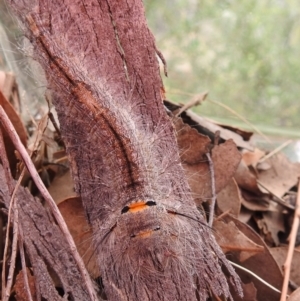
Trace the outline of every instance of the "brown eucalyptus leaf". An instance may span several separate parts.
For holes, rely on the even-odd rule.
[[[22,270],[21,270],[16,277],[16,282],[15,280],[14,288],[16,295],[15,294],[16,301],[30,301],[28,297],[28,294],[26,290],[24,279],[24,275]],[[26,268],[27,277],[30,291],[32,298],[33,301],[35,301],[37,300],[35,283],[35,278],[31,273],[29,268]]]
[[[56,203],[57,205],[65,200],[73,197],[77,197],[77,195],[74,190],[74,184],[73,180],[71,176],[70,170],[67,171],[67,172],[62,175],[58,176],[56,176],[49,186],[48,190],[50,194]]]
[[[216,186],[216,191],[217,193],[224,188],[235,173],[238,166],[241,160],[241,155],[238,150],[234,141],[230,139],[224,143],[216,146],[212,149],[212,158],[214,165],[215,178]]]
[[[216,124],[217,124],[222,127],[222,128],[227,129],[239,135],[243,138],[243,140],[248,142],[252,136],[253,134],[253,132],[251,131],[247,131],[243,129],[239,128],[235,126],[230,125],[221,123],[220,122],[216,122]]]
[[[186,163],[191,165],[196,164],[202,161],[206,161],[205,153],[209,152],[209,148],[211,141],[209,137],[201,134],[195,129],[192,128],[188,125],[183,122],[181,118],[173,118],[173,122],[175,126],[177,135],[177,141],[180,151],[180,155],[182,162]]]
[[[253,211],[252,211],[248,209],[243,206],[241,206],[241,209],[238,217],[239,221],[243,222],[243,223],[247,224],[251,218],[253,214]]]
[[[218,234],[217,240],[225,254],[232,251],[238,252],[239,254],[238,261],[242,262],[253,256],[257,253],[263,251],[264,249],[263,247],[255,243],[250,239],[246,235],[240,231],[232,221],[228,223],[218,220],[212,225]]]
[[[242,153],[243,160],[247,166],[253,165],[251,166],[255,167],[256,166],[258,162],[265,154],[265,152],[257,148],[256,148],[252,151],[244,150]]]
[[[255,254],[242,262],[242,263],[238,260],[240,256],[239,251],[231,250],[228,254],[229,258],[236,263],[249,270],[266,281],[279,290],[281,289],[283,278],[282,274],[277,264],[265,243],[259,235],[251,228],[247,225],[241,222],[232,216],[226,214],[222,221],[228,224],[232,221],[241,233],[242,233],[250,240],[254,243],[262,247],[264,251],[255,253]],[[257,290],[257,301],[279,301],[280,295],[262,283],[250,274],[237,268],[235,269],[241,278],[243,283],[248,283],[253,282],[253,283]],[[217,233],[217,239],[222,242],[222,237],[218,238],[219,235]]]
[[[65,149],[61,149],[63,150],[57,150],[57,151],[53,153],[53,159],[55,160],[59,160],[60,162],[63,161],[67,161],[67,155]]]
[[[254,211],[268,211],[270,208],[270,198],[266,195],[257,196],[257,195],[247,191],[243,190],[242,191],[242,196],[241,201],[242,199],[242,205],[249,210]]]
[[[0,90],[8,101],[14,108],[18,115],[19,114],[21,113],[21,107],[19,94],[18,87],[16,80],[16,77],[12,72],[8,72],[0,71]]]
[[[269,163],[272,167],[271,169],[265,170],[260,171],[258,175],[258,179],[263,185],[265,187],[275,195],[281,197],[294,186],[297,184],[298,178],[300,175],[300,163],[291,163],[288,159],[284,154],[279,153],[274,155],[265,162]],[[264,187],[260,189],[264,192]]]
[[[20,117],[14,108],[8,101],[0,90],[0,104],[3,108],[6,113],[14,126],[15,129],[18,134],[21,141],[24,145],[26,145],[27,137],[27,133],[22,121]]]
[[[256,167],[257,170],[260,171],[265,171],[271,168],[272,167],[269,163],[265,162],[258,162],[257,166]]]
[[[241,156],[237,149],[235,143],[231,140],[229,140],[224,143],[213,148],[211,157],[214,165],[215,183],[216,194],[223,189],[228,183],[234,174],[239,163]],[[183,162],[183,166],[185,170],[188,180],[190,186],[197,202],[199,198],[200,199],[205,200],[211,198],[212,195],[211,178],[209,167],[207,159],[206,160],[195,164],[188,164]]]
[[[299,286],[300,286],[300,275],[299,271],[300,261],[300,250],[295,249],[293,255],[291,266],[291,268],[290,279]],[[282,246],[284,247],[280,247],[270,248],[270,252],[277,263],[279,268],[283,273],[283,266],[287,256],[288,248],[289,247]]]
[[[219,192],[217,196],[217,200],[218,208],[223,212],[229,211],[230,209],[230,214],[231,214],[236,217],[238,217],[240,212],[241,206],[241,196],[240,191],[234,178],[232,178],[229,182],[226,187]]]
[[[244,140],[240,135],[232,131],[222,127],[218,125],[213,121],[207,118],[202,117],[189,110],[189,111],[186,112],[186,115],[192,119],[195,123],[197,123],[210,132],[214,134],[216,131],[220,131],[220,137],[225,140],[227,140],[232,139],[238,147],[244,148],[249,150],[253,150],[253,146],[249,142]]]
[[[247,166],[246,162],[242,159],[240,162],[234,175],[234,177],[238,185],[242,188],[258,195],[262,195],[262,193],[259,188],[257,182],[256,177],[252,174]]]
[[[299,301],[300,299],[300,288],[299,288],[296,290],[291,294],[290,295],[288,299],[288,301]]]
[[[257,290],[253,282],[251,282],[246,284],[242,283],[243,293],[244,293],[244,297],[241,297],[237,295],[237,294],[233,292],[232,294],[233,298],[234,301],[257,301]]]
[[[20,117],[17,113],[13,107],[4,96],[0,89],[0,104],[3,108],[6,113],[14,126],[16,131],[18,134],[22,143],[26,146],[27,137],[27,133],[25,128]],[[15,155],[15,148],[10,139],[8,135],[5,131],[2,131],[3,133],[4,142],[8,158],[10,165],[11,170],[13,175],[15,175],[16,167],[18,161]],[[2,126],[0,125],[0,126],[2,130]]]
[[[4,71],[0,70],[0,92],[1,90],[3,94],[3,90],[5,86],[5,81],[6,75]]]
[[[270,211],[264,212],[262,213],[263,219],[268,231],[270,234],[275,245],[278,246],[280,243],[278,235],[281,231],[282,232],[284,233],[286,229],[285,226],[285,217],[283,214],[283,207],[281,206],[276,206],[278,210],[274,211]]]
[[[98,265],[96,261],[95,250],[92,243],[92,233],[91,228],[88,224],[85,215],[81,199],[78,197],[72,197],[62,201],[57,205],[68,227],[76,245],[77,249],[83,260],[88,271],[94,279],[100,276]]]

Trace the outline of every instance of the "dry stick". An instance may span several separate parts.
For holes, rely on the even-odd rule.
[[[12,249],[12,253],[10,263],[9,273],[7,279],[7,283],[6,287],[5,294],[2,299],[4,301],[8,301],[10,295],[13,279],[14,272],[15,270],[15,266],[17,253],[18,235],[18,231],[19,227],[18,226],[18,211],[15,196],[16,190],[17,192],[17,185],[16,187],[13,196],[11,197],[10,204],[10,210],[11,212],[11,207],[13,207],[13,234]],[[8,231],[7,230],[7,235],[9,235]],[[6,229],[9,229],[8,225]]]
[[[226,216],[229,215],[232,210],[230,209],[227,210],[215,218],[215,221],[218,221],[222,219]]]
[[[13,238],[16,240],[13,240],[13,252],[11,258],[11,262],[14,262],[10,266],[9,274],[8,279],[6,290],[6,295],[5,297],[9,298],[15,266],[16,255],[17,251],[17,238],[22,237],[19,241],[19,245],[21,256],[22,258],[22,250],[24,255],[24,248],[22,239],[24,237],[23,235],[18,235],[18,230],[20,234],[21,234],[22,230],[18,224],[18,215],[17,200],[15,200],[15,196],[18,188],[20,185],[25,173],[26,169],[24,166],[16,184],[14,188],[10,202],[10,206],[14,207],[14,211]],[[28,281],[28,277],[26,269],[25,258],[23,255],[24,259],[22,262],[22,268],[23,276],[28,297],[30,301],[32,301],[32,299]],[[33,146],[35,150],[36,144],[40,142],[37,140],[38,134]],[[10,214],[8,220],[8,225],[7,229],[9,229],[10,221]],[[4,157],[5,157],[8,163],[6,153]],[[21,248],[20,243],[22,243],[22,247]],[[36,126],[39,128],[39,125]],[[10,169],[9,172],[10,174]]]
[[[0,105],[0,119],[6,131],[7,132],[16,148],[19,152],[24,162],[36,185],[51,209],[54,216],[69,245],[72,254],[74,258],[78,265],[79,269],[81,273],[90,296],[91,300],[95,301],[97,300],[97,296],[93,287],[91,280],[85,267],[82,259],[78,253],[73,239],[57,206],[46,188],[40,178],[25,148],[21,142],[13,126],[2,107]]]
[[[164,74],[167,78],[168,76],[167,63],[163,55],[160,50],[155,46],[157,45],[154,45],[157,56],[159,57],[163,64],[164,70]]]
[[[10,201],[9,211],[8,216],[7,231],[6,235],[7,237],[8,238],[9,232],[9,226],[11,222],[11,211],[13,207],[13,234],[12,253],[10,263],[11,261],[9,272],[8,279],[5,292],[5,296],[3,296],[3,301],[5,301],[9,299],[12,285],[13,276],[15,268],[15,264],[17,252],[17,245],[19,233],[18,215],[17,200],[15,197],[19,186],[20,186],[22,180],[25,173],[25,169],[24,167],[19,178],[14,188]],[[8,246],[8,239],[7,239],[7,244]],[[5,258],[6,260],[6,254],[5,256],[4,260]]]
[[[14,189],[12,182],[12,177],[10,171],[9,163],[7,158],[3,136],[2,130],[0,127],[0,155],[1,159],[4,169],[6,179],[6,183],[7,183],[10,195],[14,194],[13,193],[13,189]],[[6,280],[5,282],[6,276],[6,259],[8,250],[9,230],[10,221],[11,215],[11,206],[9,206],[8,219],[8,226],[7,224],[5,243],[3,255],[2,272],[2,300],[6,299],[5,298],[6,286]]]
[[[276,148],[268,154],[259,160],[258,163],[261,163],[268,159],[281,150],[291,143],[294,140],[288,140]]]
[[[211,187],[212,195],[210,207],[209,214],[208,224],[211,228],[212,227],[214,215],[214,211],[216,200],[216,195],[215,182],[214,167],[213,162],[211,158],[210,153],[207,153],[205,154],[208,160],[210,173],[211,177]]]
[[[298,192],[297,196],[296,207],[292,228],[290,234],[290,238],[287,255],[286,260],[283,266],[284,278],[282,289],[282,293],[281,296],[280,301],[285,301],[287,297],[287,294],[289,281],[291,266],[296,239],[297,233],[299,227],[300,211],[300,180],[298,177]]]
[[[26,291],[28,300],[31,301],[33,301],[32,294],[31,296],[31,291],[29,286],[27,270],[26,269],[26,265],[24,249],[23,236],[22,229],[20,226],[19,231],[20,235],[19,236],[19,248],[21,260],[23,277]],[[40,300],[42,298],[37,298],[37,300]]]
[[[180,108],[178,112],[176,112],[175,116],[177,117],[185,111],[191,108],[192,107],[196,106],[202,103],[206,98],[208,94],[208,92],[204,92],[199,95],[197,95],[194,97],[187,103]]]
[[[266,141],[270,143],[271,142],[269,138],[262,133],[257,127],[252,124],[245,118],[241,115],[229,107],[217,101],[211,100],[207,100],[207,101],[220,106],[224,108],[240,119],[245,123],[250,126],[253,130],[263,137]],[[169,94],[179,94],[191,96],[195,96],[196,94],[189,93],[185,92],[183,92],[180,90],[172,89],[172,91],[168,91]],[[176,92],[171,92],[174,91]]]
[[[226,105],[221,103],[217,101],[211,100],[207,100],[210,102],[218,105],[224,108],[230,112],[235,115],[248,125],[255,131],[263,137],[266,141],[270,143],[271,141],[268,137],[261,132],[257,127],[252,124],[245,118],[241,115]]]
[[[17,251],[18,231],[23,229],[19,229],[18,220],[18,210],[16,202],[15,197],[17,190],[20,185],[25,173],[25,167],[23,168],[20,176],[15,186],[12,181],[12,177],[6,152],[4,148],[4,143],[3,136],[1,130],[0,144],[1,142],[1,154],[0,152],[5,173],[6,180],[11,196],[8,215],[8,220],[6,232],[5,248],[4,252],[3,261],[4,267],[2,277],[3,280],[2,285],[2,300],[4,301],[9,298],[12,284],[13,276],[15,268],[15,264]],[[8,280],[5,288],[5,265],[7,255],[9,235],[9,230],[11,222],[11,215],[12,207],[14,211],[13,228],[13,237],[12,250],[13,250],[10,262],[11,262],[9,271]],[[29,288],[28,280],[26,270],[26,264],[25,267],[22,261],[22,271],[26,273],[24,276],[25,285]],[[35,141],[34,146],[35,146],[37,141]],[[32,298],[29,298],[30,301]],[[24,248],[23,251],[24,254]]]
[[[15,197],[17,190],[20,185],[22,180],[25,173],[25,168],[23,168],[22,172],[14,188],[13,192],[11,196],[8,214],[8,219],[6,233],[5,248],[4,252],[3,261],[4,267],[6,261],[8,246],[9,235],[9,231],[11,220],[11,213],[13,209],[13,232],[12,253],[10,263],[9,274],[8,274],[6,287],[2,292],[2,300],[5,301],[9,299],[12,285],[13,277],[15,266],[17,251],[17,245],[19,233],[18,217],[18,213],[17,202]],[[5,280],[5,268],[2,276]],[[7,157],[5,154],[2,158],[5,157],[7,160]],[[4,284],[4,279],[3,282]]]

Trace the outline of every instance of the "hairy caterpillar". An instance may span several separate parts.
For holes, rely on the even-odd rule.
[[[241,294],[239,279],[223,254],[194,203],[181,165],[173,126],[163,107],[161,94],[162,84],[159,74],[154,40],[146,25],[141,1],[136,0],[124,1],[109,0],[105,1],[57,1],[25,1],[9,1],[10,5],[22,22],[27,36],[33,45],[36,57],[44,69],[61,125],[61,130],[72,165],[72,170],[77,192],[82,198],[88,220],[92,227],[94,244],[106,294],[111,301],[168,300],[206,300],[210,293],[231,298],[226,278],[222,270],[222,265],[231,276],[237,291]]]

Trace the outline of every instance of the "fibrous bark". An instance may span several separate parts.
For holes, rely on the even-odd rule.
[[[7,1],[22,22],[26,35],[33,44],[36,58],[44,69],[59,118],[61,130],[70,159],[77,192],[82,198],[87,218],[93,229],[93,236],[100,270],[108,299],[112,301],[131,300],[206,300],[210,293],[230,297],[227,281],[220,267],[225,267],[240,293],[239,279],[217,244],[203,217],[198,211],[194,203],[181,165],[173,126],[164,109],[162,101],[163,86],[160,76],[154,39],[146,24],[142,2],[138,0],[75,1],[74,0]]]
[[[40,201],[32,196],[29,191],[19,186],[15,198],[19,213],[19,226],[22,230],[20,237],[24,242],[26,248],[26,252],[32,265],[35,278],[37,282],[36,285],[38,296],[44,300],[59,301],[64,300],[58,293],[55,287],[52,277],[56,275],[59,282],[57,283],[70,298],[72,300],[89,300],[89,296],[84,283],[80,272],[73,257],[69,247],[59,228],[49,217],[49,213],[42,205]],[[0,199],[9,209],[11,198],[3,168],[0,164]],[[16,181],[12,183],[16,186]]]

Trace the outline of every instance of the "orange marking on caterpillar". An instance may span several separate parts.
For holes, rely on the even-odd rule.
[[[149,230],[141,232],[136,235],[137,236],[145,238],[150,236],[154,231],[152,230]]]
[[[135,212],[143,210],[150,206],[155,206],[157,202],[149,200],[151,201],[139,201],[135,203],[133,203],[124,207],[121,212],[122,214],[124,213],[131,212]]]
[[[139,202],[131,204],[127,207],[129,207],[129,210],[127,211],[131,212],[135,212],[143,210],[147,208],[148,206],[145,201],[139,201]]]

